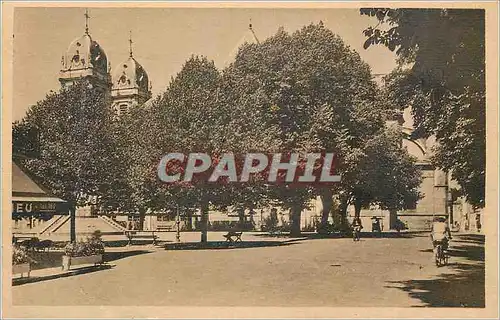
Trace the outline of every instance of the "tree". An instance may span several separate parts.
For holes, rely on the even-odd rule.
[[[229,121],[227,112],[222,108],[219,100],[223,96],[220,92],[221,84],[221,76],[213,62],[204,57],[198,57],[192,56],[183,66],[181,70],[172,80],[166,91],[154,105],[152,110],[156,117],[158,132],[153,138],[153,142],[158,150],[163,154],[171,152],[179,152],[186,155],[193,152],[204,153],[214,156],[225,152],[225,126]],[[161,206],[167,207],[172,201],[195,205],[201,210],[201,242],[207,242],[208,212],[210,204],[219,204],[224,190],[222,185],[208,182],[201,179],[188,183],[178,183],[165,185],[158,182],[159,197],[164,201]]]
[[[458,182],[468,201],[476,207],[484,207],[485,187],[485,17],[484,10],[458,9],[374,9],[361,9],[361,14],[377,17],[380,27],[369,27],[364,32],[367,38],[365,48],[375,44],[382,44],[398,54],[400,66],[388,77],[387,81],[394,101],[403,109],[411,106],[415,125],[415,137],[435,136],[437,144],[432,161],[437,166],[451,173],[452,177]]]
[[[376,204],[385,210],[394,211],[404,209],[409,204],[417,201],[420,196],[418,189],[421,183],[421,173],[415,164],[417,160],[408,154],[401,144],[401,132],[396,128],[388,128],[375,136],[366,143],[364,150],[364,154],[361,158],[357,166],[357,173],[356,178],[350,186],[350,192],[352,196],[355,209],[355,216],[359,217],[362,206],[372,204]]]
[[[280,131],[281,151],[302,153],[328,151],[338,153],[343,158],[351,149],[362,145],[362,141],[384,125],[382,119],[371,107],[376,107],[376,86],[372,79],[369,66],[337,36],[320,24],[306,26],[290,35],[281,29],[273,36],[258,44],[247,44],[241,47],[234,63],[227,70],[235,79],[241,95],[245,96],[259,93],[259,104],[262,112],[270,115]],[[286,184],[275,187],[272,193],[280,204],[292,211],[292,235],[300,234],[300,213],[310,200],[319,192],[325,202],[332,200],[332,189],[300,188],[291,188]],[[330,205],[324,205],[324,216],[328,217]],[[343,161],[338,164],[338,170],[342,172]]]
[[[158,132],[152,136],[156,149],[162,152],[180,152],[186,154],[193,152],[203,152],[212,156],[213,162],[209,172],[216,166],[218,157],[224,153],[233,153],[236,159],[249,152],[257,151],[277,150],[280,140],[276,138],[279,132],[278,128],[270,122],[270,117],[256,109],[259,93],[241,97],[227,75],[219,72],[211,61],[204,57],[191,57],[172,81],[166,91],[153,105],[152,112],[156,117]],[[189,207],[194,206],[200,208],[202,214],[201,218],[202,243],[207,241],[208,206],[222,208],[232,205],[242,208],[256,206],[266,201],[265,185],[259,181],[260,177],[254,177],[247,183],[208,183],[205,176],[188,183],[162,184],[156,187],[159,191],[157,197],[163,199],[159,202],[167,206],[173,202]]]
[[[115,152],[121,160],[116,165],[120,172],[120,175],[111,189],[112,197],[113,202],[103,203],[103,209],[119,210],[123,212],[139,213],[139,229],[143,230],[146,212],[150,209],[156,207],[154,193],[155,195],[156,167],[161,156],[160,152],[150,140],[158,133],[157,123],[151,109],[142,105],[138,105],[131,108],[128,113],[122,115],[115,122],[114,131],[114,135],[116,143],[116,148]]]
[[[23,160],[23,166],[38,179],[55,195],[67,201],[70,207],[71,221],[71,241],[76,241],[75,220],[75,211],[77,207],[87,205],[89,196],[96,196],[106,199],[117,176],[114,166],[119,162],[114,151],[115,147],[112,129],[113,116],[109,102],[104,94],[93,88],[86,81],[81,81],[56,93],[51,93],[29,109],[26,115],[20,122],[13,125],[13,132],[20,127],[35,128],[38,132],[39,157]]]

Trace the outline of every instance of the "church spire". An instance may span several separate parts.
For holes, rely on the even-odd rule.
[[[252,21],[250,17],[249,25],[249,29],[251,32],[254,38],[258,45],[259,43],[260,45],[260,42],[257,37],[254,31]]]
[[[84,17],[85,15],[85,32],[88,36],[89,33],[89,30],[88,25],[89,19],[90,17],[88,13],[88,9],[86,9],[85,12]]]
[[[129,36],[129,51],[130,57],[133,57],[133,50],[132,43],[133,45],[132,36],[132,31],[130,31]]]

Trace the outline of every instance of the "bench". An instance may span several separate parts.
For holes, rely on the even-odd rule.
[[[229,231],[227,234],[223,235],[226,239],[226,242],[232,243],[235,242],[240,242],[242,241],[241,236],[242,236],[242,232],[237,232]],[[232,239],[235,238],[235,240]]]
[[[27,240],[31,240],[37,237],[29,235],[13,235],[12,238],[12,243],[14,244],[18,244],[26,241]]]
[[[37,245],[40,241],[39,239],[35,237],[31,237],[31,238],[23,240],[24,241],[18,242],[16,240],[16,245],[17,243],[20,247],[24,247],[26,250],[33,251],[36,249]]]
[[[269,231],[269,235],[275,237],[273,236],[277,237],[281,237],[284,236],[284,232],[280,229],[273,229]]]
[[[157,228],[158,231],[172,231],[174,228],[174,226],[172,225],[158,225]]]
[[[128,239],[128,244],[126,245],[132,245],[132,240],[135,239],[151,239],[153,245],[156,245],[158,237],[159,236],[155,235],[155,231],[139,231],[141,232],[135,231],[126,231],[125,234],[126,235]]]
[[[34,243],[34,249],[37,251],[49,251],[54,245],[53,241],[51,240],[44,240]]]

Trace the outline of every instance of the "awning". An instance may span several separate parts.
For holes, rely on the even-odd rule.
[[[13,161],[12,164],[12,218],[19,217],[34,216],[52,214],[69,214],[68,206],[66,201],[54,196],[39,184],[34,181],[24,170]]]
[[[12,200],[13,202],[17,201],[21,201],[40,202],[55,202],[66,203],[66,201],[56,197],[44,196],[46,197],[28,197],[16,196],[12,196]]]

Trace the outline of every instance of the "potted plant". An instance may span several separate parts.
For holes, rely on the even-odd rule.
[[[12,258],[12,274],[21,274],[21,278],[26,273],[29,278],[30,275],[31,268],[30,263],[31,259],[28,255],[26,248],[24,248],[19,246],[15,246],[13,247]]]
[[[64,251],[65,253],[62,258],[62,269],[66,271],[70,269],[73,265],[92,264],[96,265],[98,264],[103,264],[104,244],[101,239],[100,232],[96,231],[92,236],[86,239],[86,241],[81,241],[70,243],[65,247]]]

